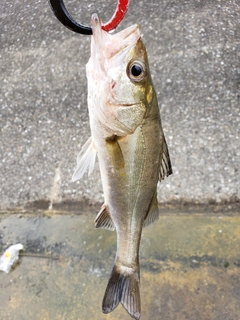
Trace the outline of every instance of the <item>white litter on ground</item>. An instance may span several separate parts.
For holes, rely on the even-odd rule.
[[[23,250],[23,245],[19,243],[20,244],[16,244],[9,247],[0,258],[0,271],[3,271],[8,274],[11,268],[17,261],[19,257],[19,251],[22,250]]]

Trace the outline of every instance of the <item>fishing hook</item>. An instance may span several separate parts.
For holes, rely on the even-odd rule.
[[[71,30],[77,33],[88,35],[92,35],[92,28],[84,25],[80,24],[73,19],[67,10],[64,4],[63,0],[49,0],[49,2],[53,12],[59,21],[65,26]],[[128,8],[128,4],[129,0],[118,0],[118,4],[114,14],[112,18],[105,24],[102,24],[102,29],[106,31],[110,31],[116,28],[116,26],[120,23],[124,16]]]

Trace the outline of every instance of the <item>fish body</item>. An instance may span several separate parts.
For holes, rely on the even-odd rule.
[[[140,280],[139,265],[139,250],[142,228],[158,220],[157,182],[172,173],[170,160],[167,147],[162,128],[156,95],[151,79],[146,50],[141,38],[138,25],[134,25],[116,34],[109,34],[101,29],[101,22],[95,13],[92,17],[92,24],[93,34],[91,42],[91,56],[86,68],[88,83],[88,104],[91,132],[91,137],[83,147],[78,158],[78,165],[72,180],[80,179],[88,168],[91,174],[97,153],[98,157],[105,201],[95,220],[96,228],[116,229],[117,239],[117,251],[115,261],[103,300],[102,308],[104,313],[112,312],[120,302],[131,316],[135,319],[139,319],[141,314],[141,307],[139,287]]]

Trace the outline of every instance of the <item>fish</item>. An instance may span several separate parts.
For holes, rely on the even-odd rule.
[[[83,146],[77,158],[77,166],[73,176],[73,181],[80,179],[87,170],[89,175],[93,172],[97,157],[98,159],[104,196],[104,202],[95,220],[95,227],[116,230],[117,240],[117,250],[114,263],[102,302],[102,313],[110,313],[121,303],[132,318],[140,320],[141,312],[139,251],[142,229],[158,220],[159,214],[157,196],[157,183],[173,173],[167,145],[162,128],[156,93],[152,82],[146,49],[141,37],[139,26],[135,24],[117,33],[109,33],[101,29],[101,22],[97,14],[93,14],[91,20],[93,34],[91,38],[91,55],[86,67],[88,86],[88,108],[91,132],[91,136]]]

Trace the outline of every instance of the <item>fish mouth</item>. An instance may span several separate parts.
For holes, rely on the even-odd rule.
[[[97,13],[93,13],[91,17],[91,21],[92,25],[96,24],[94,25],[101,24],[101,22],[99,18]]]
[[[94,50],[100,49],[106,58],[110,58],[119,53],[123,51],[129,47],[135,45],[141,36],[140,34],[139,25],[135,24],[117,33],[109,33],[103,30],[101,27],[102,24],[100,19],[96,13],[94,13],[91,18],[91,21],[93,33],[93,42]]]
[[[129,107],[135,105],[139,104],[137,103],[133,103],[129,104],[125,103],[120,103],[116,106],[121,107]]]
[[[117,101],[111,100],[113,101],[108,101],[108,105],[115,108],[128,107],[137,106],[142,104],[142,102],[140,102],[142,101],[129,103]]]
[[[120,38],[121,36],[121,40],[124,40],[128,38],[131,34],[136,32],[136,30],[139,30],[139,26],[136,24],[133,25],[115,34],[104,31],[101,27],[102,25],[102,23],[97,13],[93,13],[91,17],[91,24],[93,29],[99,28],[97,29],[99,29],[103,32],[108,34],[114,37],[116,37],[116,36]],[[94,34],[94,29],[93,31],[93,36]],[[140,32],[139,35],[140,37]]]

